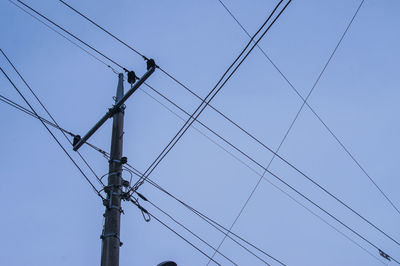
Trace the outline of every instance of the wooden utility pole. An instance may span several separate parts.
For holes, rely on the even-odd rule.
[[[105,188],[105,192],[107,193],[106,209],[104,215],[105,221],[103,231],[101,236],[102,243],[101,266],[119,266],[119,250],[121,245],[120,238],[120,218],[122,209],[121,208],[122,184],[122,162],[121,162],[123,147],[123,133],[124,105],[118,108],[120,109],[115,111],[113,118],[112,137],[111,142],[109,166],[108,184]],[[118,103],[122,98],[124,94],[123,81],[124,77],[122,73],[119,76],[118,86],[115,99],[115,103]]]
[[[124,200],[129,198],[128,192],[123,195],[122,186],[130,187],[129,183],[123,182],[122,175],[122,165],[126,162],[126,158],[122,157],[123,149],[123,125],[125,102],[150,76],[155,71],[156,65],[153,59],[147,60],[147,72],[141,78],[137,78],[133,71],[128,71],[128,81],[132,86],[125,95],[123,90],[124,76],[121,72],[119,76],[117,89],[114,106],[89,130],[87,134],[82,137],[78,136],[74,137],[73,150],[77,151],[109,118],[113,118],[113,123],[108,176],[108,184],[103,188],[107,196],[103,203],[106,208],[104,215],[105,220],[103,230],[101,237],[102,241],[101,266],[119,266],[119,254],[122,243],[120,240],[120,219],[122,210],[121,205],[121,199],[125,196]]]

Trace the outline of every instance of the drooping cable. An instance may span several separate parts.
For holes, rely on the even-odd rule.
[[[217,230],[222,233],[226,232],[228,229],[223,226],[214,220],[205,215],[186,204],[178,199],[158,185],[149,178],[146,181],[146,182],[178,201],[195,214],[203,220],[209,224]],[[252,255],[264,263],[267,264],[267,262],[242,244],[237,240],[238,239],[270,258],[282,265],[286,265],[280,261],[269,254],[265,251],[246,240],[242,237],[238,235],[233,232],[230,232],[229,238]],[[231,236],[237,237],[235,238],[238,238],[236,239]]]
[[[136,202],[135,200],[131,199],[130,198],[130,202],[131,202],[136,206],[143,212],[144,212],[157,221],[180,238],[197,250],[209,259],[210,259],[218,265],[222,266],[221,265],[221,264],[216,261],[208,255],[202,250],[184,237],[180,234],[158,218],[151,213],[149,212]]]
[[[67,156],[80,172],[88,183],[89,183],[92,188],[98,196],[104,200],[104,198],[100,193],[99,191],[90,180],[79,166],[71,156],[66,150],[61,143],[53,133],[48,127],[45,122],[39,119],[46,129],[57,143]],[[29,107],[31,110],[35,115],[35,116],[39,117],[37,113],[24,96],[21,92],[15,85],[8,75],[4,72],[3,68],[0,67],[0,69],[3,74],[25,102]]]
[[[199,236],[186,226],[184,225],[176,219],[171,215],[164,210],[159,207],[146,197],[144,197],[141,193],[137,192],[136,193],[142,200],[147,202],[152,206],[172,220],[174,222],[198,239],[212,249],[223,257],[234,265],[239,265],[233,261],[228,257],[222,253],[218,251],[210,244],[202,238]]]

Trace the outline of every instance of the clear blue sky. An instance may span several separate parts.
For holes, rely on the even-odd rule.
[[[1,103],[2,183],[0,190],[2,201],[0,260],[2,265],[100,265],[100,256],[103,206],[82,176],[52,139],[39,121]],[[400,129],[399,125],[400,75],[399,1],[366,0],[308,102],[347,147],[396,206],[400,206],[398,153]],[[159,64],[202,97],[208,93],[247,42],[248,38],[217,0],[197,1],[87,1],[68,0],[70,4]],[[108,68],[32,18],[7,1],[0,1],[1,46],[61,125],[74,133],[83,135],[112,105],[118,77]],[[377,260],[317,218],[269,183],[263,180],[233,229],[238,234],[289,265],[382,265]],[[259,178],[255,173],[191,127],[150,177],[173,194],[227,227],[231,225]],[[396,239],[400,241],[400,217],[357,166],[342,149],[308,108],[304,108],[279,154]],[[360,3],[355,0],[293,1],[259,44],[303,96],[307,95]],[[288,84],[256,48],[211,104],[275,150],[303,102]],[[154,220],[146,223],[137,207],[123,202],[121,265],[154,265],[170,258],[180,265],[206,265],[208,259]],[[128,100],[125,118],[124,154],[133,166],[144,171],[184,123],[142,91],[138,91]],[[27,1],[30,5],[123,65],[142,75],[145,71],[145,61],[56,1]],[[318,189],[276,158],[269,169],[394,257],[400,260],[400,248]],[[139,191],[214,246],[218,246],[223,235],[147,183]],[[208,107],[199,119],[266,166],[272,155]],[[252,35],[263,22],[278,1],[225,1],[225,4]],[[200,102],[157,70],[148,82],[191,113]],[[286,192],[386,263],[373,248],[270,176],[266,174],[268,180]],[[219,250],[240,265],[264,265],[228,238]],[[108,173],[107,160],[85,145],[81,150],[99,176]],[[142,203],[145,207],[210,255],[214,252],[148,204]],[[90,141],[105,150],[109,151],[111,124],[109,120]],[[222,142],[195,122],[195,127],[261,174],[262,169]],[[46,115],[1,56],[0,66],[6,71],[41,114]],[[3,76],[0,80],[1,94],[26,106]],[[59,132],[55,133],[94,182],[94,178]],[[149,90],[142,88],[181,115],[185,116]],[[218,254],[215,259],[223,265],[231,265]]]

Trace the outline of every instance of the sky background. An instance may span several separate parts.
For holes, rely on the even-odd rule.
[[[2,183],[0,190],[2,201],[0,260],[2,265],[99,265],[100,260],[103,205],[79,172],[57,145],[39,121],[3,103],[0,107],[2,126]],[[400,206],[399,185],[399,125],[400,75],[399,0],[366,0],[308,101],[322,119],[351,152],[396,206]],[[88,1],[68,0],[70,4],[157,63],[202,97],[206,96],[248,41],[248,37],[217,0],[197,1]],[[111,70],[10,3],[4,0],[0,2],[1,49],[7,54],[61,126],[76,134],[84,135],[112,105],[118,79]],[[232,231],[289,265],[381,265],[384,261],[375,249],[303,199],[267,173],[256,191]],[[231,225],[259,178],[264,170],[195,123],[149,177],[171,193],[226,227]],[[400,240],[400,217],[307,107],[305,107],[280,150],[279,154],[397,240]],[[352,0],[293,1],[259,44],[304,98],[309,92],[360,3]],[[214,106],[275,151],[303,102],[259,50],[255,49],[212,102]],[[186,119],[185,115],[144,86],[128,100],[125,115],[124,153],[131,165],[144,172],[184,122],[146,94],[150,94]],[[156,265],[163,260],[174,260],[180,265],[206,265],[208,259],[154,220],[146,224],[139,209],[123,201],[120,265]],[[143,59],[93,26],[57,1],[27,1],[27,3],[121,64],[141,75],[147,70]],[[276,157],[270,170],[395,258],[400,260],[400,247],[332,199]],[[150,184],[143,184],[139,191],[216,248],[224,236]],[[208,107],[198,119],[265,166],[273,155]],[[256,32],[278,1],[223,1],[251,35]],[[148,82],[189,112],[193,112],[201,102],[156,69]],[[219,251],[240,265],[264,265],[260,261],[227,238]],[[213,251],[148,204],[142,201],[143,206],[211,256]],[[108,172],[107,159],[84,145],[80,150],[100,176]],[[108,121],[89,141],[109,152],[112,121]],[[0,64],[41,115],[46,115],[2,56]],[[380,262],[278,190],[283,190],[378,258]],[[25,106],[23,101],[4,77],[0,78],[1,94]],[[95,184],[95,179],[60,133],[53,131]],[[246,166],[197,131],[194,127],[244,162]],[[231,265],[221,255],[214,258],[223,265]],[[259,253],[269,264],[277,263]]]

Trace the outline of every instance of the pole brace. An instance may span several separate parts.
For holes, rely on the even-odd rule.
[[[125,102],[154,72],[156,67],[156,65],[153,59],[149,59],[147,62],[147,71],[136,83],[132,85],[130,90],[124,94],[122,98],[111,108],[108,111],[82,138],[73,145],[73,150],[76,151],[103,125],[116,111],[120,111],[123,106]]]

